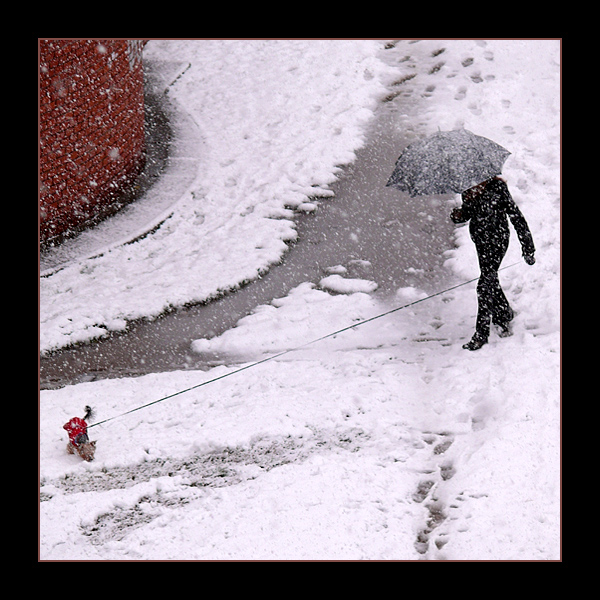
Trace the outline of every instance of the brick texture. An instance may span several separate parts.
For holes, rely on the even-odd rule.
[[[56,239],[80,229],[93,220],[110,211],[124,189],[131,184],[144,166],[144,104],[142,54],[144,42],[140,40],[39,40],[40,66],[39,84],[40,178],[39,206],[40,214],[40,242]]]

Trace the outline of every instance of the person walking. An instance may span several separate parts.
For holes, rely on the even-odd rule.
[[[487,343],[490,331],[490,321],[497,326],[502,337],[510,335],[510,323],[514,317],[514,313],[509,304],[501,288],[498,275],[498,270],[507,250],[510,236],[507,217],[509,218],[516,232],[521,245],[523,258],[529,266],[535,263],[535,249],[531,233],[523,214],[515,203],[504,180],[496,176],[462,192],[462,207],[453,209],[450,216],[452,221],[457,224],[469,222],[469,231],[476,248],[481,273],[477,287],[478,309],[476,323],[476,330],[472,338],[463,348],[472,351],[477,350]]]

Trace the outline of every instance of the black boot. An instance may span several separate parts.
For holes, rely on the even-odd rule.
[[[503,338],[512,336],[511,322],[514,318],[515,314],[513,310],[509,308],[503,319],[497,322],[493,319],[492,321],[498,330],[498,335]]]
[[[506,337],[510,337],[512,334],[512,329],[509,322],[505,323],[499,324],[496,325],[498,332],[499,337],[506,338]]]
[[[483,345],[487,343],[487,339],[482,337],[475,334],[470,341],[462,346],[462,348],[467,350],[474,351],[480,349]]]

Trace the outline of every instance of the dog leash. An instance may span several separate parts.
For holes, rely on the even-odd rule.
[[[345,332],[412,306],[474,282],[481,277],[476,277],[425,297],[392,309],[380,314],[358,322],[300,345],[283,351],[255,362],[251,363],[236,370],[176,392],[101,421],[88,425],[88,429],[100,425],[175,397],[234,375],[255,367],[324,340]],[[518,262],[499,268],[498,271],[504,270],[519,264]]]

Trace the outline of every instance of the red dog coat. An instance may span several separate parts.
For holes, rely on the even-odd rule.
[[[66,423],[63,427],[68,433],[69,439],[74,446],[78,446],[79,442],[85,442],[88,440],[87,435],[87,424],[82,418],[74,417]],[[80,436],[86,436],[84,437],[80,439]]]

